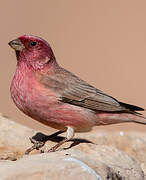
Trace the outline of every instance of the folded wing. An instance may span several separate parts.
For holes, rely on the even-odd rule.
[[[141,111],[145,109],[136,106],[120,102],[114,98],[95,88],[68,71],[62,68],[61,68],[52,74],[42,74],[40,80],[40,81],[45,87],[50,89],[54,92],[58,94],[59,100],[63,102],[82,107],[87,108],[91,110],[101,112],[99,111],[106,112],[129,112],[133,113],[136,111]]]

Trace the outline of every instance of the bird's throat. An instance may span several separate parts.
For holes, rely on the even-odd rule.
[[[17,60],[18,59],[20,55],[20,51],[15,51],[16,53]]]

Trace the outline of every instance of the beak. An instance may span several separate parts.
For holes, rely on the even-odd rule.
[[[8,43],[10,46],[11,47],[16,51],[22,51],[25,47],[22,42],[18,39],[14,40],[13,40]]]

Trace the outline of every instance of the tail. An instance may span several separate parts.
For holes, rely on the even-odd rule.
[[[138,117],[136,118],[133,117],[133,120],[130,121],[133,122],[146,125],[146,117],[145,117],[140,113],[136,111],[144,111],[144,109],[140,107],[134,105],[128,104],[122,102],[118,102],[121,103],[119,104],[123,106],[128,110],[130,111],[128,112],[132,114],[136,116],[134,117]]]
[[[142,115],[136,112],[132,112],[134,113],[101,113],[99,114],[98,112],[97,116],[98,118],[97,125],[107,125],[112,124],[123,123],[130,122],[137,123],[141,124],[146,125],[146,117],[145,117]]]
[[[131,122],[133,122],[141,124],[146,125],[146,117],[143,116],[138,114],[135,114],[135,116],[139,117],[137,118],[136,119]]]

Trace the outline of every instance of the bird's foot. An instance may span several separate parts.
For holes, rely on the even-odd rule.
[[[58,131],[48,136],[45,135],[45,134],[38,132],[40,133],[36,133],[36,135],[35,135],[31,138],[29,138],[31,142],[33,145],[33,146],[26,150],[25,153],[25,154],[29,154],[31,152],[36,149],[36,150],[40,150],[40,154],[41,153],[44,153],[44,150],[41,150],[39,149],[43,147],[48,140],[51,140],[56,137],[60,134],[64,132],[65,131]]]
[[[38,150],[44,146],[45,144],[45,142],[41,141],[36,141],[35,139],[31,138],[29,138],[31,142],[33,145],[33,146],[26,150],[25,153],[26,154],[28,155],[31,151],[36,150],[34,149]],[[44,151],[40,151],[41,153]]]
[[[59,147],[73,138],[74,134],[74,129],[71,127],[67,127],[67,134],[65,138],[54,146],[50,149],[49,148],[48,152],[55,152]]]
[[[51,148],[46,152],[55,152],[57,150],[53,148],[53,147]]]
[[[64,139],[51,148],[46,152],[54,152],[63,144],[69,140],[66,138]]]

